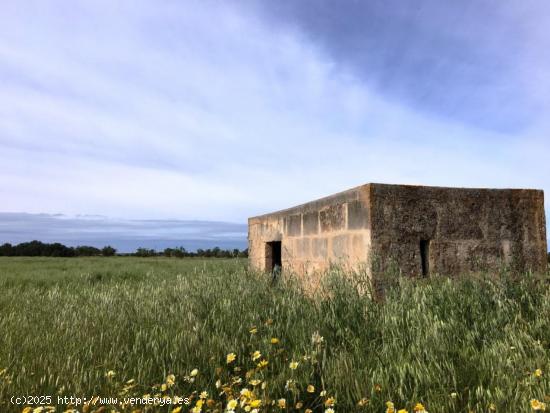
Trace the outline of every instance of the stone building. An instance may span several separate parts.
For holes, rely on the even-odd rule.
[[[248,223],[249,256],[251,267],[263,271],[270,271],[277,265],[302,275],[309,274],[313,277],[333,263],[354,270],[366,268],[368,274],[393,268],[408,276],[427,276],[435,273],[449,275],[484,270],[496,270],[507,266],[518,271],[543,271],[546,267],[547,247],[543,191],[523,189],[476,189],[377,184],[372,183],[357,187],[337,194],[288,209],[251,218]]]

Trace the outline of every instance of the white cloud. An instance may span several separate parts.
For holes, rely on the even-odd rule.
[[[16,1],[5,9],[0,30],[0,152],[0,193],[5,211],[80,213],[139,218],[211,219],[241,222],[248,216],[296,204],[367,182],[415,183],[441,185],[550,188],[548,125],[542,121],[521,135],[490,132],[422,113],[372,92],[362,82],[318,50],[316,45],[293,33],[275,30],[250,12],[233,5],[204,2],[169,3],[123,2],[114,6],[109,2],[72,3],[54,9],[39,1],[29,10],[19,10]],[[541,102],[548,95],[539,91]]]

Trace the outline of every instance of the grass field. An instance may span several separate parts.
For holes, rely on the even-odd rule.
[[[191,405],[134,407],[102,404],[73,406],[78,412],[111,411],[203,411],[224,411],[236,404],[235,411],[291,411],[382,412],[402,409],[422,411],[420,402],[428,412],[529,412],[550,402],[550,278],[526,275],[519,280],[505,274],[498,278],[488,275],[451,281],[443,277],[417,282],[396,279],[383,304],[357,294],[354,285],[335,270],[326,275],[326,297],[306,297],[293,282],[271,286],[266,278],[246,271],[246,260],[137,258],[115,257],[111,258],[0,258],[0,412],[22,411],[30,404],[14,405],[12,396],[51,396],[54,408],[59,396],[114,397],[154,395],[191,398]],[[61,406],[55,411],[63,411],[71,406]]]

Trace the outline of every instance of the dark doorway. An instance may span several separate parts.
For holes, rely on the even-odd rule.
[[[429,276],[429,252],[430,240],[421,240],[420,243],[420,252],[421,262],[422,272],[422,276],[425,277]]]
[[[282,267],[281,245],[281,241],[275,241],[271,242],[266,242],[266,271],[273,272],[274,269],[280,271]]]

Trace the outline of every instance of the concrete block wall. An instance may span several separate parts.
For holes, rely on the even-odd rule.
[[[546,267],[546,230],[543,192],[538,190],[445,188],[413,186],[385,185],[372,185],[372,254],[380,258],[380,269],[384,270],[392,266],[399,268],[403,275],[414,276],[421,274],[420,240],[429,240],[429,263],[430,273],[437,273],[446,275],[500,269],[506,266],[515,271],[544,271]]]
[[[251,268],[266,272],[266,243],[272,241],[282,241],[282,266],[299,274],[312,274],[317,271],[327,269],[332,262],[353,269],[365,264],[370,248],[370,233],[368,215],[369,193],[367,187],[363,186],[306,204],[275,213],[249,219],[249,256]]]

